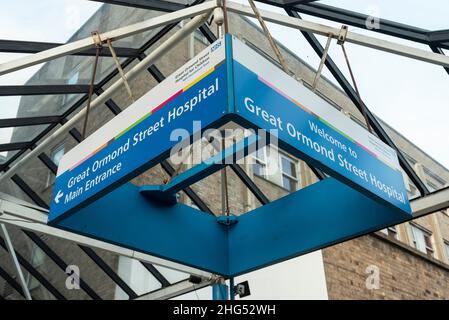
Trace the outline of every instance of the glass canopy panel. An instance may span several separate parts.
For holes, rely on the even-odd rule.
[[[10,128],[0,128],[0,144],[10,143],[27,142],[31,141],[39,134],[49,126],[47,125],[36,125],[34,126],[30,126]]]
[[[82,94],[66,94],[62,95],[48,95],[28,96],[14,97],[15,99],[11,97],[6,97],[0,96],[0,104],[2,107],[0,111],[0,119],[33,117],[54,116],[62,115],[66,111],[84,95]]]
[[[102,4],[93,1],[77,0],[64,1],[52,0],[31,1],[27,0],[16,0],[14,1],[3,1],[0,13],[0,39],[30,41],[50,42],[63,43],[77,30],[82,26],[85,22]]]
[[[90,37],[92,31],[98,31],[101,33],[147,20],[165,13],[151,10],[129,7],[128,6],[103,4],[92,16],[68,41],[69,42],[88,37]],[[139,48],[157,32],[160,28],[151,30],[142,33],[138,33],[134,35],[120,40],[114,41],[114,46],[120,47]],[[185,3],[185,1],[170,1],[172,2]]]
[[[447,18],[449,14],[449,3],[445,0],[432,0],[424,2],[420,0],[402,0],[398,1],[384,0],[372,0],[368,1],[350,0],[343,1],[341,0],[323,0],[316,3],[329,5],[340,8],[389,20],[433,31],[443,29],[449,29],[449,22]],[[282,0],[288,2],[289,0]]]
[[[6,162],[19,152],[19,150],[14,150],[16,151],[8,151],[0,152],[0,165],[5,163]]]

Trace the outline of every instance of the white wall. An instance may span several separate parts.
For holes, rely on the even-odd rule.
[[[262,269],[240,276],[235,279],[235,284],[245,281],[249,281],[251,295],[243,299],[274,299],[285,299],[306,300],[310,299],[317,300],[327,300],[328,296],[322,255],[321,251],[316,251],[309,254],[296,258]],[[199,300],[208,299],[212,299],[212,287],[208,287],[174,298],[177,299]]]

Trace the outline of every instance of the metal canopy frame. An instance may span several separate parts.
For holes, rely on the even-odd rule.
[[[214,280],[213,275],[197,270],[168,262],[157,258],[46,226],[42,210],[0,200],[0,213],[8,208],[3,216],[17,218],[17,211],[23,221],[9,222],[17,226],[65,272],[66,263],[41,239],[34,232],[45,233],[75,241],[91,260],[133,299],[138,295],[96,254],[93,248],[99,248],[140,260],[145,268],[160,282],[162,289],[143,295],[140,299],[169,298],[211,284]],[[24,154],[37,148],[40,141],[59,125],[64,125],[85,103],[87,99],[88,85],[25,85],[23,86],[0,86],[0,96],[48,95],[65,94],[80,94],[84,95],[62,114],[55,115],[4,119],[0,119],[0,128],[40,125],[49,125],[30,141],[0,144],[0,151],[18,150],[19,151],[0,166],[0,170],[6,174]],[[330,32],[337,35],[335,28],[316,29],[313,25],[301,20],[300,13],[366,29],[367,15],[322,4],[315,0],[256,0],[264,3],[283,8],[291,18],[286,19],[262,10],[262,15],[267,20],[298,28],[320,58],[325,51],[313,33],[326,34]],[[420,192],[420,197],[412,201],[414,217],[425,215],[449,207],[449,188],[431,193],[367,107],[360,105],[354,89],[332,59],[328,57],[325,64],[342,88],[359,110],[363,108],[368,111],[368,118],[377,135],[386,143],[398,151],[401,166]],[[211,2],[206,3],[202,0],[197,0],[190,5],[185,5],[162,0],[90,0],[104,3],[158,11],[172,14],[172,20],[166,19],[150,26],[163,26],[161,30],[138,49],[119,47],[115,48],[117,55],[127,59],[121,64],[123,69],[136,60],[141,62],[148,58],[145,51],[170,32],[177,24],[179,20],[207,12],[212,8]],[[0,74],[50,60],[61,55],[95,56],[95,50],[92,45],[92,39],[77,41],[78,45],[26,41],[0,40],[0,52],[36,54],[25,59],[27,63],[17,64],[16,62],[0,65]],[[441,30],[431,31],[379,18],[380,27],[372,31],[428,45],[432,52],[427,53],[415,51],[412,56],[430,62],[441,64],[449,74],[449,59],[445,57],[442,49],[449,49],[449,30]],[[172,285],[152,264],[159,264],[197,276],[203,280],[195,286],[187,280]],[[17,254],[19,263],[29,272],[51,293],[58,299],[66,299],[61,293],[23,257]],[[236,174],[263,205],[270,201],[239,165],[230,166]],[[48,208],[48,205],[16,172],[8,177],[41,208]],[[183,191],[201,210],[212,214],[211,210],[191,188],[187,188]],[[95,85],[94,92],[98,95],[104,94],[104,88],[119,72],[115,69],[102,79]],[[21,285],[0,266],[0,276],[20,294],[24,296]],[[54,175],[58,167],[43,151],[35,154]],[[165,77],[153,62],[145,69],[160,83]],[[216,38],[206,24],[202,24],[197,28],[211,44]],[[115,116],[122,111],[117,103],[109,98],[103,102]],[[243,6],[230,3],[230,11],[251,16],[252,12]],[[91,298],[100,299],[99,295],[82,280],[81,287]],[[175,169],[165,160],[160,164],[168,175],[173,175]],[[80,132],[75,128],[71,128],[68,132],[78,143],[82,141]],[[350,35],[347,40],[368,45],[365,40]],[[326,178],[323,173],[312,167],[312,170],[320,180]],[[191,12],[180,16],[176,11],[191,7]],[[110,52],[106,47],[100,54],[105,57],[112,57]],[[386,51],[395,52],[404,48],[390,47]],[[141,30],[151,27],[143,21],[140,25]],[[390,44],[376,42],[377,48]],[[120,28],[124,32],[131,32],[130,27]],[[5,247],[4,239],[0,239],[0,246]],[[200,3],[204,11],[197,10]],[[27,219],[39,223],[26,223]],[[115,37],[122,35],[111,33]]]

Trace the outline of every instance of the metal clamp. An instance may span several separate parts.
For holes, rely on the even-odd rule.
[[[101,34],[97,31],[93,31],[92,33],[91,31],[91,35],[94,41],[94,44],[96,48],[102,48],[102,41],[100,35]]]
[[[348,26],[343,24],[338,35],[337,40],[337,44],[342,45],[346,40],[347,35],[348,31]]]

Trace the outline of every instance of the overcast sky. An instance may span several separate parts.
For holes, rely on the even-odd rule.
[[[373,112],[449,169],[449,76],[441,67],[350,44],[346,45],[363,100]],[[0,14],[0,39],[9,39],[50,42],[65,42],[98,8],[100,3],[84,0],[16,0],[3,2]],[[349,0],[325,0],[320,2],[421,27],[428,30],[449,29],[449,2],[445,0],[395,0],[375,0],[371,1]],[[299,32],[275,25],[269,23],[269,28],[277,39],[313,66],[318,66],[319,59]],[[40,66],[36,66],[24,70],[0,77],[0,85],[22,85]],[[1,97],[0,118],[16,117],[18,97]],[[346,67],[340,48],[334,42],[330,50],[330,55],[349,79]],[[380,38],[399,41],[390,37],[350,27],[350,30]],[[11,129],[0,129],[0,143],[9,142]],[[22,55],[0,53],[0,64]],[[303,16],[303,18],[334,26],[340,25],[311,17]],[[403,43],[428,50],[426,46],[403,41]],[[331,80],[331,74],[325,69],[323,74]],[[268,7],[258,3],[258,7],[266,9]],[[283,12],[271,6],[269,10]],[[245,0],[236,0],[245,4]]]

